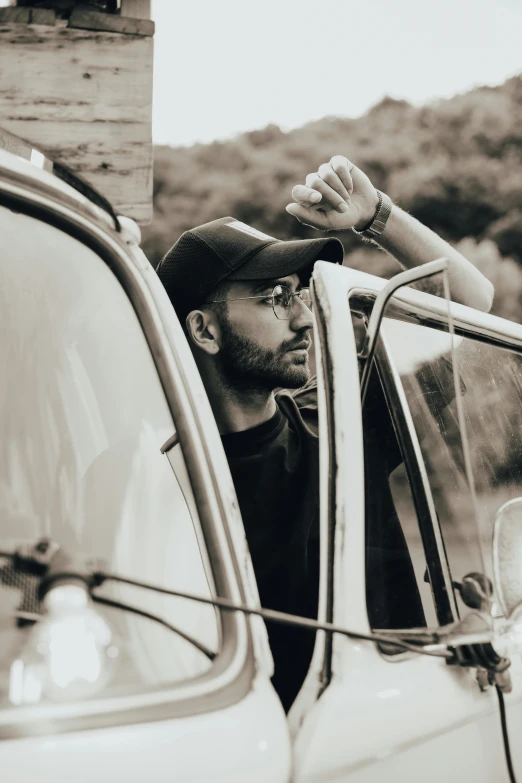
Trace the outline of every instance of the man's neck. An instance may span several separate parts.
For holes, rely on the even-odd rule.
[[[225,394],[209,392],[209,397],[220,434],[224,434],[246,430],[268,421],[276,413],[276,405],[274,393],[269,391],[254,391],[242,392],[228,388]]]

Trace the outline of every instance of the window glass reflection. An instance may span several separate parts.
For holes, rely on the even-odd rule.
[[[0,441],[0,539],[3,545],[48,535],[68,550],[103,558],[111,571],[203,595],[211,595],[210,573],[206,563],[195,503],[179,445],[170,463],[160,448],[175,430],[150,352],[134,311],[113,273],[95,253],[56,228],[2,208],[0,214],[2,240],[0,302],[2,337],[0,341],[0,414],[3,437]],[[106,615],[120,639],[123,653],[117,676],[109,689],[152,687],[199,675],[210,667],[210,662],[186,641],[149,620],[107,608]],[[160,615],[215,650],[219,647],[219,630],[214,608],[123,586],[112,587],[104,593]],[[26,632],[4,616],[0,625],[0,706],[7,706],[7,674],[11,662],[23,645]],[[14,609],[24,601],[23,589],[4,580],[0,569],[1,604]]]
[[[418,436],[430,483],[453,579],[459,581],[467,572],[484,570],[492,578],[491,543],[495,513],[506,500],[522,496],[522,360],[520,354],[466,337],[455,338],[463,406],[477,500],[476,514],[465,470],[462,434],[458,419],[451,362],[449,335],[423,326],[388,320],[383,327],[391,357],[399,373]]]

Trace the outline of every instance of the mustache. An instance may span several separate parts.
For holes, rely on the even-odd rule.
[[[292,350],[306,348],[306,350],[309,350],[312,341],[308,331],[305,331],[300,334],[296,335],[296,337],[285,341],[281,344],[280,349],[280,353],[285,353]]]

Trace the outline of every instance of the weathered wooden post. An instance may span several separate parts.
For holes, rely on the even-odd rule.
[[[18,4],[0,8],[0,146],[28,158],[32,146],[70,167],[111,201],[117,212],[131,217],[141,224],[149,223],[152,215],[152,77],[154,24],[150,18],[150,0],[93,0],[89,3],[72,0],[19,0]]]

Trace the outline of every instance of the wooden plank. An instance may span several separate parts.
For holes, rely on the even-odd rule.
[[[9,24],[0,26],[0,126],[75,170],[111,201],[117,212],[128,215],[142,224],[150,222],[152,214],[152,71],[153,39],[148,37],[35,25]]]
[[[33,24],[54,25],[56,22],[56,15],[55,11],[50,9],[44,8],[32,8],[31,11],[31,23]]]
[[[121,16],[145,19],[151,19],[151,0],[121,0],[120,12]]]
[[[28,24],[30,21],[31,13],[31,9],[26,8],[11,7],[4,7],[0,8],[0,23],[23,23]]]
[[[56,21],[56,14],[54,10],[45,8],[39,9],[40,8],[18,7],[10,6],[10,7],[0,7],[0,23],[22,23],[27,24],[31,23],[49,25],[55,25]]]
[[[75,8],[72,12],[68,23],[68,27],[73,28],[114,32],[125,34],[151,36],[154,34],[154,22],[148,19],[133,18],[93,11],[83,8]]]

